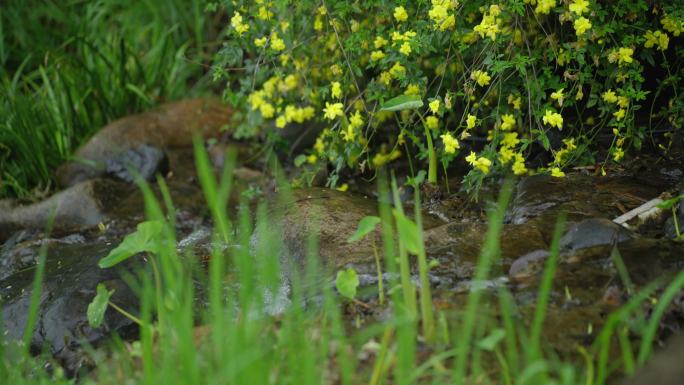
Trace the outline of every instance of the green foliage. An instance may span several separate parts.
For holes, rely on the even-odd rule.
[[[359,241],[365,237],[370,233],[375,230],[376,226],[381,223],[381,219],[376,216],[366,216],[360,220],[358,227],[354,234],[346,241],[350,243]]]
[[[100,326],[104,320],[104,316],[107,309],[109,300],[114,291],[109,291],[104,284],[100,283],[97,287],[96,295],[93,300],[88,306],[87,311],[87,316],[88,322],[92,328],[96,328]]]
[[[0,13],[0,155],[0,196],[31,197],[43,194],[52,187],[55,168],[68,159],[75,149],[98,129],[114,119],[150,108],[160,102],[202,92],[208,84],[202,78],[204,71],[201,63],[207,60],[210,49],[205,40],[218,32],[210,25],[200,6],[203,0],[104,1],[32,2],[21,1],[4,4]]]
[[[160,252],[160,247],[163,225],[160,221],[154,220],[138,223],[136,231],[127,235],[119,245],[108,253],[108,255],[100,260],[97,264],[102,268],[109,268],[118,264],[139,253],[146,252],[156,254]]]
[[[350,269],[338,271],[335,282],[336,289],[341,295],[349,299],[354,299],[356,295],[359,284],[358,276],[355,270],[351,268]]]
[[[334,188],[344,167],[363,174],[399,159],[427,160],[427,170],[435,170],[439,159],[446,170],[456,159],[463,159],[473,167],[464,184],[475,191],[486,177],[513,174],[547,173],[562,178],[564,168],[575,164],[620,162],[627,153],[649,147],[666,151],[679,136],[684,122],[682,94],[684,11],[680,3],[649,2],[645,0],[593,1],[586,0],[464,1],[435,0],[410,2],[378,0],[361,2],[304,0],[297,3],[237,1],[224,4],[232,23],[225,49],[215,61],[214,74],[230,83],[225,96],[245,111],[240,135],[253,136],[287,127],[304,130],[303,123],[324,127],[312,149],[305,154],[309,163],[331,163],[333,171],[327,183]],[[549,163],[531,160],[542,151]],[[431,172],[428,180],[434,184],[437,175]],[[237,70],[248,76],[230,77]]]
[[[245,208],[234,225],[224,210],[211,209],[215,225],[214,247],[208,275],[194,264],[194,255],[177,255],[174,232],[163,225],[159,233],[157,223],[165,223],[164,215],[149,186],[141,184],[147,203],[148,220],[131,238],[142,249],[154,249],[149,259],[155,275],[139,274],[140,318],[133,317],[112,303],[108,304],[140,324],[140,341],[133,342],[134,351],[115,346],[104,355],[94,355],[97,365],[91,380],[101,385],[126,383],[139,384],[272,383],[314,385],[332,377],[343,384],[372,383],[466,383],[475,378],[484,383],[521,384],[606,384],[620,371],[631,372],[646,362],[661,316],[684,285],[684,271],[667,285],[647,323],[635,322],[662,282],[647,285],[607,318],[592,347],[578,347],[586,362],[549,350],[541,336],[551,294],[551,283],[555,272],[562,222],[557,226],[540,287],[532,327],[521,318],[517,302],[505,286],[499,289],[499,309],[490,309],[491,303],[485,303],[486,290],[470,290],[467,303],[448,316],[439,315],[439,337],[432,340],[426,335],[424,305],[421,297],[422,324],[407,311],[410,297],[401,298],[402,290],[392,289],[386,316],[359,329],[349,326],[342,313],[343,307],[326,279],[314,288],[306,287],[294,276],[290,303],[275,316],[266,297],[282,284],[278,249],[281,236],[276,227],[259,227],[273,220],[263,207],[257,210],[257,227],[269,230],[254,244],[251,236],[254,228],[250,214]],[[71,384],[57,362],[46,369],[43,359],[29,356],[30,339],[18,352],[12,343],[0,343],[0,372],[9,384]],[[384,259],[390,278],[397,274],[397,234],[392,230],[400,226],[414,235],[419,262],[425,251],[419,214],[413,221],[401,215],[401,222],[414,225],[398,225],[386,200],[380,201]],[[477,266],[473,283],[491,279],[492,266],[500,259],[499,238],[512,184],[505,184],[498,205],[491,205],[489,229]],[[219,204],[230,190],[231,160],[219,182],[202,161],[199,165],[207,200]],[[339,271],[336,285],[341,295],[354,299],[359,282],[354,270]],[[102,284],[87,316],[94,326],[101,320],[110,293]],[[637,356],[628,343],[626,332],[644,336]],[[42,270],[37,270],[33,296],[39,306]],[[404,289],[403,277],[389,279],[392,288]],[[147,246],[157,232],[163,241],[156,248]],[[320,299],[319,306],[302,306],[313,295]],[[618,357],[610,355],[616,338],[621,342]],[[48,249],[45,242],[39,264],[44,266]],[[204,146],[198,146],[197,160],[206,157]],[[389,189],[380,182],[380,196],[386,196]],[[209,292],[194,292],[199,282]],[[410,280],[407,293],[416,294]],[[367,218],[367,230],[376,220]],[[324,273],[312,267],[314,276]],[[398,195],[395,182],[392,195]],[[167,210],[173,204],[165,199]],[[208,336],[197,339],[203,331]]]

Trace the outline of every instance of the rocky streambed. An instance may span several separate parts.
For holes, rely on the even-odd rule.
[[[222,166],[230,109],[213,100],[192,100],[163,106],[159,110],[122,119],[104,128],[76,153],[77,160],[62,167],[57,176],[64,189],[39,203],[0,202],[0,296],[4,334],[11,339],[21,338],[29,306],[32,281],[41,246],[47,248],[46,275],[32,347],[37,352],[46,348],[72,371],[82,364],[84,342],[97,345],[113,333],[134,337],[136,326],[117,312],[107,311],[104,325],[93,330],[86,321],[86,310],[99,282],[117,289],[112,300],[135,314],[138,301],[127,280],[143,262],[125,264],[115,269],[100,269],[96,264],[144,219],[144,199],[132,180],[136,172],[150,181],[158,174],[165,179],[175,205],[179,250],[189,249],[206,258],[211,248],[211,224],[195,169],[192,141],[196,134],[206,140],[217,170]],[[573,353],[578,345],[590,344],[610,313],[630,298],[630,294],[657,278],[666,280],[684,269],[684,243],[673,240],[674,228],[669,211],[655,213],[647,219],[633,219],[627,229],[612,220],[666,193],[677,195],[684,179],[684,164],[654,162],[645,158],[603,177],[580,169],[561,179],[540,175],[519,179],[501,234],[501,253],[488,282],[474,282],[475,269],[487,229],[486,210],[493,203],[485,199],[475,203],[462,193],[441,191],[424,206],[425,237],[435,306],[447,314],[455,314],[465,303],[469,290],[487,289],[494,305],[498,287],[508,287],[522,316],[527,318],[534,308],[540,278],[558,216],[565,212],[568,221],[561,243],[561,256],[554,281],[544,338],[556,351]],[[370,191],[342,192],[321,187],[295,189],[288,198],[275,198],[276,183],[264,163],[250,159],[255,150],[241,142],[230,209],[234,211],[239,201],[266,201],[273,215],[269,216],[270,226],[282,231],[283,249],[280,254],[285,282],[293,271],[304,267],[308,238],[313,231],[319,237],[319,259],[326,272],[320,279],[332,282],[335,271],[354,266],[366,288],[360,299],[370,305],[361,321],[370,323],[381,317],[385,308],[378,304],[374,285],[377,281],[373,244],[381,245],[379,232],[351,245],[347,241],[363,217],[377,214],[377,197]],[[684,293],[680,293],[661,322],[661,338],[677,332],[684,321]],[[634,287],[626,287],[611,256],[614,248],[618,249]],[[53,232],[47,236],[42,231],[52,214],[55,218]],[[684,212],[678,211],[679,223],[684,223]]]

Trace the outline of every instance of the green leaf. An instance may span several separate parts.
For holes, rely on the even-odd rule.
[[[300,167],[306,162],[307,158],[307,156],[303,154],[299,154],[294,160],[294,163],[296,167]]]
[[[418,254],[422,248],[420,234],[417,225],[403,214],[396,210],[392,210],[397,224],[400,241],[406,248],[406,250],[413,254]]]
[[[371,232],[375,229],[376,225],[381,222],[380,218],[376,216],[366,216],[360,220],[358,227],[356,231],[347,241],[348,243],[356,242],[362,239]]]
[[[383,111],[399,111],[406,110],[415,109],[419,108],[423,106],[423,102],[421,97],[417,95],[401,95],[387,101],[383,103],[380,110]]]
[[[337,291],[343,296],[350,299],[354,299],[356,295],[357,289],[359,282],[357,274],[354,269],[350,268],[345,271],[338,271],[335,283]]]
[[[122,242],[105,257],[99,261],[98,265],[102,268],[109,268],[127,259],[136,254],[143,252],[157,253],[159,248],[159,243],[163,225],[161,221],[147,221],[138,224],[136,231],[126,236]]]
[[[683,198],[684,198],[684,194],[679,196],[675,197],[664,201],[656,205],[658,206],[656,207],[666,210],[670,209],[678,202]]]
[[[104,315],[107,309],[108,305],[109,299],[114,292],[114,290],[110,291],[107,290],[104,284],[100,283],[97,287],[97,294],[87,308],[87,318],[89,323],[92,328],[98,328],[102,323],[104,319]]]
[[[504,338],[506,334],[504,330],[499,328],[492,331],[489,335],[478,342],[477,345],[482,349],[490,352],[494,350],[500,341]]]

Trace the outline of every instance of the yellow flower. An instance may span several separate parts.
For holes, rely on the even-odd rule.
[[[419,86],[414,84],[409,84],[411,85],[408,85],[404,93],[406,95],[420,95],[421,91]]]
[[[500,8],[495,5],[491,5],[488,14],[486,11],[483,15],[481,22],[473,28],[473,31],[477,33],[481,38],[488,37],[493,41],[497,40],[496,39],[496,35],[500,32],[499,23],[500,25],[500,19],[496,17],[500,15]],[[467,36],[465,40],[469,40]]]
[[[411,47],[409,43],[408,42],[404,42],[401,46],[399,50],[400,53],[406,56],[410,55],[411,51]]]
[[[406,69],[399,62],[395,62],[395,64],[390,68],[389,73],[395,78],[399,79],[404,77],[406,72]]]
[[[262,20],[267,20],[273,17],[273,13],[265,7],[263,6],[261,6],[258,11],[257,17]]]
[[[507,98],[507,102],[512,105],[515,110],[519,110],[521,105],[521,97],[519,96],[516,97],[515,95],[511,94],[509,94]]]
[[[477,118],[476,117],[475,115],[468,114],[467,117],[466,121],[466,125],[467,129],[471,129],[475,127]]]
[[[562,106],[564,100],[564,96],[563,92],[564,90],[562,87],[561,89],[550,94],[551,98],[552,99],[557,101],[559,106]]]
[[[524,158],[521,154],[517,153],[516,152],[514,162],[512,166],[512,171],[513,171],[515,175],[521,175],[526,174],[528,170],[527,169],[525,165]]]
[[[273,50],[277,51],[281,51],[285,50],[286,46],[284,42],[278,35],[276,32],[273,32],[270,45]]]
[[[374,45],[376,49],[379,49],[388,44],[388,40],[385,39],[381,36],[377,36],[374,41]]]
[[[620,66],[624,64],[628,64],[632,62],[633,60],[632,56],[634,52],[635,51],[631,48],[627,47],[620,47],[617,54],[618,56],[618,61]]]
[[[440,101],[439,99],[435,99],[429,103],[429,107],[431,111],[433,114],[437,114],[439,111],[440,105]]]
[[[592,28],[592,24],[591,23],[588,19],[584,17],[581,17],[574,21],[574,28],[576,32],[576,35],[579,36],[583,35],[586,31]]]
[[[402,6],[398,6],[400,7],[395,7],[394,12],[394,17],[398,22],[402,22],[407,20],[408,19],[408,15],[406,9]]]
[[[488,158],[482,157],[478,157],[475,153],[471,151],[470,155],[469,155],[464,159],[474,167],[478,169],[485,174],[489,174],[489,169],[492,163]]]
[[[236,11],[231,19],[231,25],[235,30],[238,34],[240,37],[241,35],[249,30],[249,25],[243,23],[243,19],[241,14],[240,13]]]
[[[560,131],[562,129],[563,121],[561,114],[557,113],[554,112],[550,110],[546,110],[544,115],[543,118],[543,122],[553,127],[557,127]]]
[[[331,83],[331,93],[332,97],[336,99],[340,99],[342,95],[342,92],[340,83],[336,81],[335,81]]]
[[[286,126],[287,122],[287,121],[286,117],[281,115],[276,119],[275,124],[277,128],[283,128]]]
[[[351,125],[348,125],[346,130],[342,133],[343,139],[346,142],[350,142],[354,141],[356,134],[354,127],[350,124]]]
[[[347,191],[349,186],[347,185],[349,184],[345,183],[335,189],[338,191],[345,192]]]
[[[659,31],[655,31],[655,32],[648,30],[644,36],[646,40],[643,45],[647,48],[650,48],[657,44],[658,48],[656,49],[663,51],[667,49],[669,44],[669,38],[667,34],[663,32]]]
[[[507,163],[515,157],[515,154],[511,148],[506,146],[502,146],[499,150],[499,157],[502,164],[506,164]]]
[[[586,0],[574,0],[569,6],[569,10],[574,13],[578,15],[581,15],[589,11],[588,10],[589,2]]]
[[[622,120],[624,117],[626,112],[624,108],[623,110],[622,108],[617,111],[613,113],[613,115],[616,119],[618,121]]]
[[[502,145],[508,147],[515,147],[520,141],[517,137],[518,134],[516,132],[512,132],[510,133],[505,133],[503,138],[501,142]]]
[[[269,103],[263,103],[260,107],[260,111],[263,118],[268,119],[272,118],[275,114],[275,109],[273,105]]]
[[[622,108],[627,108],[629,105],[629,98],[625,96],[618,96],[618,105]]]
[[[610,90],[604,92],[602,95],[602,99],[607,103],[614,103],[618,101],[618,98],[614,91]]]
[[[380,75],[380,81],[387,86],[389,86],[391,82],[392,78],[392,75],[387,71],[383,71]]]
[[[361,115],[360,111],[357,110],[354,114],[349,117],[350,126],[354,128],[358,128],[362,126],[363,126],[364,122],[363,118]]]
[[[460,146],[458,140],[453,137],[450,133],[448,133],[440,135],[445,147],[445,152],[449,154],[453,154],[458,149],[460,149]]]
[[[667,31],[671,33],[677,38],[684,30],[684,20],[673,18],[669,15],[665,15],[660,21],[663,26]]]
[[[319,136],[316,140],[316,141],[313,147],[316,151],[319,154],[323,154],[323,153],[325,149],[325,144],[322,138]]]
[[[502,120],[501,127],[500,125],[501,130],[506,131],[511,129],[514,128],[516,122],[515,119],[514,115],[510,114],[506,114],[502,116]]]
[[[380,50],[376,50],[371,53],[371,61],[377,61],[383,59],[385,56],[384,52]]]
[[[433,116],[428,116],[425,120],[425,124],[428,129],[437,129],[439,126],[439,120],[437,117]]]
[[[328,102],[326,102],[326,106],[323,111],[324,111],[324,117],[327,119],[332,120],[339,116],[343,116],[344,112],[343,111],[343,104],[341,103],[335,103],[331,104]]]
[[[476,70],[471,73],[471,79],[476,81],[479,86],[485,86],[489,84],[491,79],[491,77],[484,71]]]
[[[614,152],[613,154],[613,158],[615,162],[619,162],[624,156],[624,151],[622,148],[618,147],[617,147]]]
[[[551,169],[551,176],[554,177],[564,177],[565,175],[565,174],[559,167],[555,167]]]
[[[556,5],[556,1],[554,0],[538,0],[537,5],[535,9],[535,13],[540,14],[549,14],[551,9],[555,7]]]
[[[255,46],[260,47],[258,48],[264,47],[267,41],[267,37],[262,37],[260,38],[255,38],[254,41]]]
[[[583,97],[584,96],[582,87],[580,86],[576,94],[575,100],[580,101]]]

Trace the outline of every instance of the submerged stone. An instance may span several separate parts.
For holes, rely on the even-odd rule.
[[[561,252],[566,253],[573,252],[582,249],[602,245],[616,244],[628,240],[635,238],[635,234],[623,227],[609,220],[600,218],[592,218],[580,222],[571,226],[567,233],[560,239],[560,248]]]
[[[36,322],[31,341],[31,351],[37,353],[45,350],[60,360],[70,373],[74,373],[79,367],[84,354],[81,349],[84,343],[97,344],[115,332],[121,332],[126,328],[133,325],[133,321],[123,316],[112,309],[108,309],[102,326],[95,329],[91,328],[87,320],[87,306],[95,296],[96,288],[99,283],[105,283],[110,290],[116,290],[110,300],[130,312],[138,307],[138,299],[120,277],[121,268],[102,269],[97,266],[98,260],[106,255],[113,246],[97,242],[81,244],[53,244],[49,248]],[[28,268],[0,280],[0,293],[2,330],[7,340],[20,340],[23,335],[31,302],[32,287],[35,268]],[[33,251],[37,254],[38,248]]]
[[[134,148],[127,150],[108,159],[107,158],[105,169],[107,174],[115,177],[129,183],[135,182],[135,172],[144,179],[148,181],[152,180],[157,173],[165,174],[168,170],[168,161],[163,151],[156,147],[146,144],[142,144]]]
[[[104,221],[108,218],[107,213],[110,208],[114,206],[129,192],[131,188],[118,182],[107,180],[90,180],[78,184],[57,193],[41,202],[23,206],[16,206],[0,215],[0,242],[4,241],[16,232],[23,229],[44,230],[50,218],[54,215],[54,222],[53,231],[60,233],[95,226]]]

